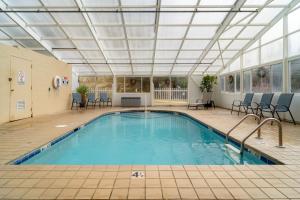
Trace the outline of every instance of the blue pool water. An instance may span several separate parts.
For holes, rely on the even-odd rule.
[[[250,153],[245,153],[242,158],[236,153],[224,147],[224,139],[213,131],[207,128],[201,124],[190,118],[179,114],[155,112],[129,112],[127,113],[116,113],[103,116],[90,123],[73,134],[22,163],[23,164],[77,164],[84,165],[99,164],[114,165],[112,164],[125,165],[134,164],[138,165],[145,164],[165,165],[186,164],[214,164],[218,165],[225,164],[266,164]]]

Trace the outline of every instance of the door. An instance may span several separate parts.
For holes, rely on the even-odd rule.
[[[12,121],[27,118],[32,116],[31,93],[31,62],[27,60],[15,57],[11,57],[10,76],[10,121]]]

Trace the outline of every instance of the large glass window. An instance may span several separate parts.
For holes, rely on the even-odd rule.
[[[252,91],[255,92],[269,92],[271,91],[270,76],[270,67],[262,67],[252,70]]]
[[[227,92],[234,92],[235,88],[235,76],[231,74],[230,75],[226,75],[225,80],[225,88]]]
[[[169,88],[170,86],[170,77],[153,77],[154,88]]]
[[[236,91],[236,92],[240,92],[240,73],[237,73],[235,77],[236,77],[235,79],[236,87],[235,85]]]
[[[149,93],[150,91],[150,77],[142,77],[142,92],[144,92]]]
[[[185,77],[171,77],[171,86],[172,88],[183,89],[187,88],[188,82],[187,78]]]
[[[300,91],[300,59],[295,59],[297,60],[293,60],[289,62],[290,70],[290,88],[291,92],[299,93]]]
[[[283,67],[282,63],[277,64],[271,65],[272,75],[272,91],[275,92],[281,92],[283,88],[282,89],[283,85]]]
[[[125,92],[125,90],[124,77],[118,77],[116,78],[117,82],[117,92],[121,93]]]
[[[113,77],[111,76],[98,76],[100,77],[96,77],[96,81],[95,86],[96,89],[103,89],[110,90],[112,89],[113,81]]]
[[[221,91],[225,91],[225,78],[226,77],[222,76],[220,78],[221,82],[220,80]]]
[[[90,90],[94,90],[95,86],[95,83],[96,77],[90,76],[80,76],[79,79],[79,85],[83,85],[87,86]]]
[[[130,93],[140,93],[141,91],[141,77],[125,77],[125,92]]]
[[[245,93],[248,92],[252,91],[251,90],[251,71],[244,71],[243,76],[243,89]]]
[[[117,77],[117,92],[120,93],[139,93],[143,92],[148,93],[150,92],[150,77]]]

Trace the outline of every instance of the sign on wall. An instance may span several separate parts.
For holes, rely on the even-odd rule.
[[[17,111],[21,111],[25,110],[25,100],[19,100],[17,101],[16,102],[16,109]]]
[[[23,71],[19,71],[17,77],[17,84],[20,85],[24,85],[25,83],[25,73]]]

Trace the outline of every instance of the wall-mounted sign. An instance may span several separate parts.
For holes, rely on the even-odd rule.
[[[17,84],[20,85],[24,85],[25,83],[25,73],[23,71],[19,71],[17,75]]]
[[[25,100],[19,100],[17,101],[16,102],[16,109],[17,111],[21,111],[25,110]]]
[[[68,77],[66,77],[64,76],[62,80],[62,84],[65,85],[67,85],[69,82]]]

